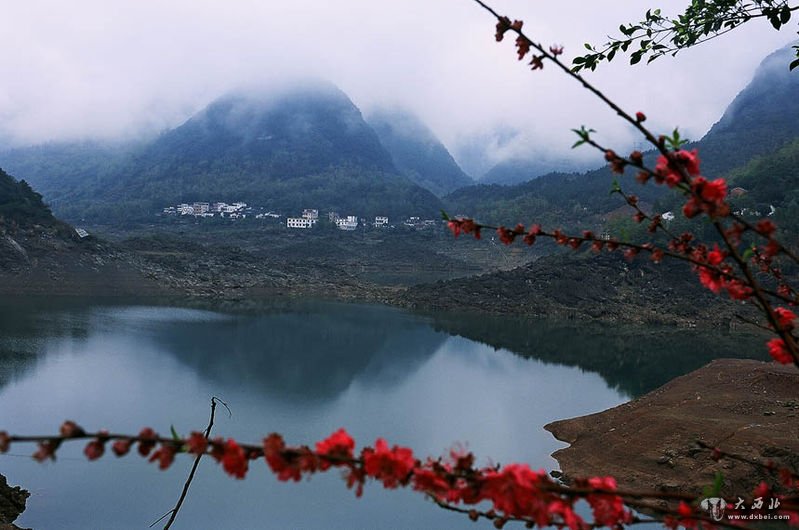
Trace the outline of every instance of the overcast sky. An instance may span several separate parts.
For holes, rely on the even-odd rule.
[[[583,90],[551,67],[533,73],[516,60],[512,42],[495,43],[492,18],[470,0],[286,0],[70,0],[5,1],[0,26],[0,135],[19,143],[98,137],[125,137],[175,126],[216,97],[228,91],[276,79],[317,76],[339,85],[365,113],[376,105],[401,105],[420,116],[455,154],[475,136],[486,144],[486,157],[495,160],[538,152],[563,153],[573,141],[569,128],[585,124],[597,129],[609,143],[630,143],[629,131]],[[795,38],[794,30],[774,31],[767,23],[753,22],[727,36],[647,66],[630,67],[623,58],[587,76],[625,104],[626,109],[646,111],[653,124],[669,130],[678,124],[691,138],[698,138],[716,121],[732,98],[744,87],[761,58]],[[562,43],[568,60],[583,51],[583,42],[599,43],[621,23],[639,20],[647,4],[630,0],[577,1],[493,0],[496,10],[525,21],[525,31],[543,43]],[[494,131],[520,132],[504,146],[491,145]],[[689,2],[671,0],[658,4],[667,13],[675,13]]]

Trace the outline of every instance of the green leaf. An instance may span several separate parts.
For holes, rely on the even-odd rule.
[[[587,49],[592,51],[593,49],[591,44],[589,43],[585,43],[584,46]]]
[[[449,221],[450,219],[450,218],[446,211],[442,209],[441,212],[441,216],[444,221]]]
[[[792,70],[798,67],[799,67],[799,58],[796,59],[790,63],[789,68],[789,70]]]
[[[175,425],[170,425],[170,430],[172,438],[176,441],[180,441],[181,439],[174,426]]]
[[[703,490],[703,497],[718,497],[722,488],[724,480],[723,474],[717,471],[712,485],[706,486]]]

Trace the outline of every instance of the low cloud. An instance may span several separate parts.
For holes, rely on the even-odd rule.
[[[376,106],[399,105],[419,116],[466,166],[483,167],[507,157],[543,156],[584,158],[591,154],[571,153],[572,128],[585,124],[598,130],[604,143],[625,148],[634,145],[634,136],[612,113],[551,65],[534,73],[516,61],[512,42],[494,43],[492,17],[468,0],[381,2],[362,0],[273,2],[252,0],[149,0],[129,1],[81,0],[65,3],[48,0],[28,0],[5,5],[0,54],[0,139],[17,144],[92,138],[130,138],[176,126],[219,95],[245,87],[300,77],[317,77],[330,80],[346,92],[365,113]],[[678,125],[691,137],[698,138],[718,119],[728,103],[745,86],[760,59],[792,38],[756,21],[724,37],[646,66],[629,67],[624,57],[585,75],[632,111],[644,110],[655,128],[668,131]],[[605,2],[570,1],[545,3],[508,0],[494,2],[496,10],[525,21],[525,31],[543,43],[562,43],[568,57],[581,53],[583,42],[601,43],[622,22],[638,20],[644,7],[617,0]],[[661,7],[674,14],[685,2],[669,1]],[[482,156],[474,152],[482,137],[485,141]],[[469,156],[484,158],[467,162]]]

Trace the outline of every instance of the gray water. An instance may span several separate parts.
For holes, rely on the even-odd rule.
[[[480,463],[522,461],[539,468],[558,469],[550,453],[563,446],[541,428],[550,421],[604,410],[709,360],[720,352],[692,340],[681,342],[673,359],[647,357],[647,348],[633,347],[632,335],[603,328],[554,327],[472,317],[415,315],[384,307],[311,302],[234,312],[147,305],[8,300],[0,303],[0,429],[19,434],[54,434],[63,420],[72,418],[86,428],[134,433],[146,425],[166,434],[173,425],[181,435],[206,427],[211,395],[225,400],[233,415],[219,408],[213,433],[255,443],[271,431],[283,433],[289,443],[312,443],[343,426],[362,444],[372,444],[378,436],[413,448],[418,456],[440,456],[457,443],[475,452]],[[246,480],[233,480],[211,461],[203,462],[174,528],[193,529],[430,529],[475,528],[465,517],[442,511],[412,491],[385,491],[369,484],[362,499],[356,499],[334,471],[299,483],[278,483],[261,461],[253,462]],[[88,463],[82,456],[82,443],[63,446],[55,463],[39,464],[29,458],[35,447],[18,444],[0,458],[0,472],[32,492],[18,526],[40,529],[144,529],[174,505],[191,463],[183,456],[165,473],[135,455]],[[688,356],[684,351],[690,343],[698,351]]]

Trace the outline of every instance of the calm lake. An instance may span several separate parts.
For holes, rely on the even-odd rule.
[[[524,461],[538,468],[558,469],[550,453],[563,446],[541,427],[550,421],[600,411],[633,398],[718,357],[762,356],[762,340],[748,335],[723,333],[704,336],[689,331],[543,323],[460,315],[419,315],[379,306],[313,302],[194,308],[134,303],[12,299],[0,301],[0,429],[19,434],[54,434],[63,420],[73,419],[86,428],[134,433],[146,425],[166,434],[173,425],[181,435],[207,426],[210,396],[218,396],[230,406],[232,416],[219,407],[213,433],[255,443],[272,431],[282,433],[289,443],[313,443],[344,426],[360,444],[372,444],[377,437],[412,447],[418,456],[440,456],[456,443],[475,451],[480,463]],[[368,483],[363,498],[357,500],[335,471],[300,483],[278,483],[260,460],[252,463],[247,480],[235,481],[210,461],[202,462],[174,529],[435,529],[476,528],[466,517],[442,511],[411,491],[387,491]],[[110,455],[90,464],[82,455],[83,444],[66,444],[55,463],[39,464],[28,457],[36,447],[18,444],[0,458],[0,473],[32,492],[27,510],[15,524],[38,529],[145,529],[174,505],[191,465],[185,456],[164,473],[133,454],[120,460]]]

